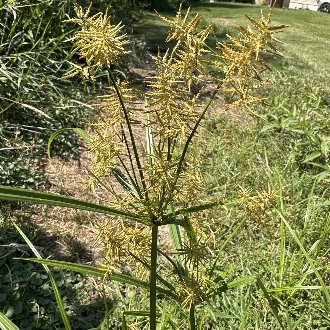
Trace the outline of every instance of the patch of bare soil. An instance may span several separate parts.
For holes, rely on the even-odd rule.
[[[58,258],[66,260],[92,263],[95,264],[100,259],[102,251],[101,246],[97,241],[97,234],[93,228],[92,222],[105,220],[103,215],[68,208],[44,206],[33,206],[30,211],[30,217],[35,227],[49,238],[48,243],[45,247],[44,255],[54,258]],[[96,203],[101,199],[101,197],[94,193],[87,187],[86,183],[88,179],[87,168],[90,162],[90,156],[87,151],[83,151],[79,161],[70,160],[65,162],[57,157],[49,160],[45,168],[45,174],[50,186],[49,192],[58,194]],[[102,196],[102,200],[106,197]]]

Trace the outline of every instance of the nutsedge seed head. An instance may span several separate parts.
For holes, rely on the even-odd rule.
[[[123,25],[120,23],[116,25],[112,25],[110,22],[110,17],[106,14],[98,13],[90,17],[91,4],[85,13],[82,8],[82,7],[75,3],[74,7],[77,17],[69,19],[68,21],[79,25],[81,29],[74,36],[76,49],[81,58],[84,58],[93,76],[95,70],[107,67],[111,64],[117,64],[120,57],[128,52],[126,51],[124,46],[128,44],[128,40],[125,40],[126,34],[122,34]]]

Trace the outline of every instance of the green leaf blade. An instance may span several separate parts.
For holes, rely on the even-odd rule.
[[[139,215],[96,204],[69,197],[48,193],[25,189],[6,186],[0,186],[0,200],[4,200],[20,202],[30,202],[38,204],[44,204],[52,206],[58,206],[72,208],[89,211],[93,212],[119,216],[142,223],[148,225],[147,219],[143,218]]]
[[[5,315],[0,312],[0,329],[3,330],[20,330],[15,324],[6,317],[6,315]]]

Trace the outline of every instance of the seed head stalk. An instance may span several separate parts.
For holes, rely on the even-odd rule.
[[[157,279],[157,254],[158,232],[158,226],[153,224],[152,229],[151,254],[151,259],[150,282],[150,330],[156,330],[157,324],[157,291],[156,287]]]
[[[189,324],[190,330],[196,330],[196,326],[195,313],[195,305],[192,303],[189,309]]]
[[[199,126],[210,106],[215,98],[221,87],[224,82],[225,81],[221,81],[217,86],[206,104],[203,110],[193,128],[185,143],[178,165],[175,175],[175,177],[172,185],[171,190],[168,195],[168,198],[165,204],[166,206],[170,202],[173,195],[174,190],[178,180],[183,167],[184,161],[190,144]]]
[[[146,205],[148,205],[148,199],[149,201],[148,195],[147,188],[139,156],[134,136],[131,124],[125,104],[120,91],[117,84],[112,72],[109,69],[109,75],[114,87],[120,103],[125,117],[125,119],[129,133],[130,138],[133,150],[134,156],[138,169],[139,174],[143,188],[143,192],[145,195],[146,203],[147,201]],[[134,164],[131,164],[133,168],[134,168]],[[127,145],[128,152],[130,152],[128,147]]]

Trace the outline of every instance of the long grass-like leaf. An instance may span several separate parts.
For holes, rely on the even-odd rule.
[[[169,235],[173,246],[176,251],[183,251],[183,235],[181,234],[181,230],[179,225],[174,223],[175,224],[168,224]],[[185,274],[185,270],[183,266],[183,257],[181,254],[177,254],[175,259],[176,267],[177,271],[180,278],[183,278]],[[175,212],[173,204],[172,203],[167,206],[167,207],[169,211],[173,214],[175,214]]]
[[[129,193],[135,198],[138,198],[139,196],[138,191],[137,191],[135,186],[129,180],[119,168],[115,167],[111,168],[111,169],[114,176],[118,182],[123,188],[125,190]]]
[[[64,128],[58,130],[51,135],[48,141],[47,148],[47,154],[49,159],[51,157],[50,152],[50,148],[53,141],[57,136],[66,131],[71,131],[75,133],[81,137],[85,142],[86,143],[88,143],[91,139],[90,135],[84,130],[80,128]]]
[[[5,315],[0,312],[0,329],[3,330],[20,330],[13,322],[8,319]]]
[[[257,283],[259,287],[263,292],[263,293],[269,304],[273,313],[277,320],[281,328],[281,329],[285,330],[285,328],[282,323],[277,306],[275,305],[273,300],[269,294],[265,286],[259,276],[257,276],[256,279]]]
[[[65,311],[64,305],[61,297],[55,280],[50,270],[47,266],[47,265],[43,264],[43,267],[47,273],[49,277],[56,300],[59,309],[65,328],[65,330],[71,330],[71,327],[69,319]],[[13,224],[24,240],[29,246],[33,252],[36,256],[38,260],[42,259],[41,255],[40,254],[28,238],[20,228],[13,221]]]
[[[295,285],[297,286],[288,286],[280,287],[269,289],[266,290],[269,292],[283,292],[301,290],[321,290],[324,288],[321,286],[316,285],[312,286],[314,285],[307,286],[309,285],[303,286],[299,286]],[[328,290],[330,290],[330,286],[328,286],[324,287]]]
[[[83,210],[94,212],[120,216],[124,218],[130,219],[144,224],[148,224],[148,220],[138,215],[126,212],[112,208],[84,201],[69,197],[48,193],[25,189],[18,188],[5,186],[0,186],[0,200],[4,200],[20,202],[30,202],[38,204],[44,204],[52,206],[59,206],[78,209]]]
[[[190,240],[195,243],[197,243],[197,237],[196,233],[188,216],[185,216],[184,219],[182,226],[183,226],[186,232],[189,239]]]
[[[256,276],[252,275],[251,276],[247,276],[238,278],[228,283],[227,282],[227,287],[230,289],[238,287],[249,284],[255,281],[256,280]]]
[[[150,286],[150,296],[149,300],[150,306],[150,330],[156,330],[157,326],[157,270],[157,262],[158,256],[157,252],[158,238],[158,227],[153,225],[152,230],[152,234],[150,264],[150,278],[149,282]]]
[[[128,275],[115,272],[110,273],[107,269],[86,265],[83,265],[75,263],[62,261],[45,259],[27,258],[17,258],[19,259],[42,264],[68,270],[73,271],[87,275],[99,277],[103,278],[107,276],[108,279],[114,281],[131,285],[144,289],[149,290],[149,283],[138,279]],[[166,290],[160,287],[157,287],[157,292],[165,295],[173,299],[177,298],[175,294],[169,290]]]

